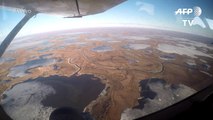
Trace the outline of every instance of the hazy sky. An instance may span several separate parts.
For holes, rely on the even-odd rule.
[[[60,30],[87,27],[98,27],[105,26],[103,27],[120,26],[127,26],[146,27],[150,28],[163,29],[186,32],[203,35],[204,36],[213,37],[213,13],[212,15],[213,8],[211,5],[213,4],[212,0],[129,0],[103,13],[82,17],[84,18],[65,18],[57,16],[53,16],[44,14],[39,14],[31,19],[22,29],[17,36],[21,36],[25,35],[38,33],[43,32]],[[12,10],[0,7],[0,40],[2,40],[12,29],[19,21],[23,18],[24,14],[18,13]],[[199,6],[202,10],[202,14],[200,17],[196,18],[199,25],[194,25],[190,27],[188,26],[183,26],[182,18],[183,20],[184,16],[179,15],[175,15],[175,11],[179,8],[192,8],[195,6]],[[209,26],[212,30],[206,27],[202,22],[206,17],[209,24]]]

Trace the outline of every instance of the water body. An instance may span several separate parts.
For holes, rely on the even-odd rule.
[[[65,45],[60,45],[56,46],[52,47],[54,46],[47,47],[49,46],[45,47],[45,46],[41,49],[37,50],[37,52],[41,53],[45,52],[49,52],[50,51],[64,49],[65,47]]]
[[[53,64],[53,69],[56,70],[60,70],[61,68],[61,67],[55,64],[54,66]]]
[[[197,67],[197,65],[194,59],[188,59],[184,62],[186,63],[186,67],[190,69],[196,69]]]
[[[176,56],[175,54],[164,54],[166,55],[161,55],[159,58],[163,60],[175,60]]]
[[[51,57],[53,54],[51,53],[47,54],[44,54],[39,56],[39,58],[43,59]]]
[[[205,71],[206,71],[210,70],[211,66],[208,64],[203,63],[203,64],[200,65],[201,69]]]
[[[151,39],[149,37],[141,36],[126,36],[122,38],[125,39],[133,41],[133,40],[138,41],[145,41]]]
[[[141,88],[140,95],[143,99],[138,99],[139,105],[134,108],[144,108],[148,110],[148,108],[145,108],[147,104],[151,104],[150,103],[146,101],[149,99],[152,99],[153,101],[152,102],[156,101],[159,106],[157,107],[164,107],[172,104],[183,99],[188,96],[196,92],[194,89],[193,91],[193,89],[181,84],[170,84],[165,81],[165,80],[157,78],[150,78],[152,79],[147,79],[140,81],[140,86]],[[153,108],[154,109],[160,109],[158,108],[154,108],[157,106],[153,106]]]
[[[40,57],[39,59],[35,59],[35,60],[28,61],[25,63],[21,65],[17,65],[17,66],[11,68],[9,74],[6,76],[13,77],[22,77],[28,74],[29,74],[28,70],[39,67],[43,66],[47,66],[53,64],[54,64],[58,61],[56,59],[50,58],[46,58]]]
[[[107,46],[103,45],[104,46],[99,46],[92,49],[92,51],[99,52],[103,52],[112,51],[112,47],[111,46]]]
[[[69,37],[73,35],[81,35],[90,34],[90,32],[69,32],[65,33],[61,33],[58,35],[63,36],[69,36]]]
[[[11,82],[11,80],[0,80],[0,85],[3,84],[5,84]]]
[[[194,58],[198,58],[198,56],[209,57],[209,58],[213,58],[213,56],[211,55],[198,50],[197,50],[195,46],[188,46],[184,44],[178,44],[174,45],[166,44],[158,44],[157,50],[158,49],[160,51],[167,53],[175,53],[180,55],[184,55]]]
[[[138,100],[139,105],[136,106],[132,108],[129,108],[124,111],[121,116],[121,120],[126,120],[135,119],[160,110],[180,101],[185,98],[195,93],[196,91],[193,89],[182,84],[170,84],[165,81],[165,80],[157,78],[152,78],[148,79],[142,80],[139,82],[141,90],[140,91],[140,96],[141,96]]]
[[[70,45],[74,45],[81,46],[85,46],[89,43],[85,42],[74,42],[72,43],[68,44]]]
[[[24,49],[31,50],[35,49],[37,47],[43,47],[41,46],[46,47],[50,47],[54,44],[48,41],[50,39],[45,39],[37,40],[33,38],[31,39],[28,41],[15,43],[10,45],[8,48],[10,50]]]
[[[51,47],[46,47],[37,51],[41,53],[43,52],[47,52],[53,50],[53,48]]]
[[[139,63],[139,60],[133,59],[128,59],[128,63],[130,64]]]
[[[92,36],[94,37],[87,38],[87,40],[92,41],[112,41],[113,39],[109,37],[106,37],[102,36],[98,37]]]
[[[84,46],[88,44],[87,42],[82,42],[78,40],[82,39],[78,37],[80,36],[67,36],[67,37],[62,39],[63,43],[62,46],[76,45],[80,46]]]
[[[60,107],[66,106],[74,108],[80,111],[82,111],[86,105],[88,105],[92,100],[96,99],[99,94],[101,93],[105,86],[104,84],[100,83],[100,79],[96,78],[92,75],[82,75],[80,76],[72,76],[68,78],[66,77],[62,77],[56,76],[52,77],[48,80],[43,80],[41,79],[37,81],[39,81],[46,85],[52,86],[56,92],[55,94],[51,94],[47,96],[43,101],[42,99],[42,104],[45,106],[50,106],[55,108]]]
[[[66,107],[70,107],[75,109],[81,112],[93,99],[94,101],[106,86],[100,82],[100,79],[91,75],[83,74],[85,75],[67,77],[59,76],[41,77],[34,79],[30,79],[24,82],[15,85],[10,89],[3,93],[5,97],[1,100],[1,104],[8,115],[14,119],[19,120],[28,120],[37,119],[48,120],[51,112],[57,108]]]
[[[140,50],[145,49],[149,47],[150,47],[150,45],[144,44],[129,44],[125,46],[123,46],[123,48],[136,50]]]
[[[78,42],[77,40],[80,38],[77,36],[70,36],[68,37],[67,37],[63,39],[64,44],[68,44]]]
[[[0,65],[6,62],[12,62],[16,60],[15,58],[9,57],[1,57],[0,60]]]
[[[18,84],[14,86],[10,89],[4,92],[2,96],[4,97],[1,100],[1,105],[6,113],[13,119],[16,120],[31,120],[35,119],[44,120],[48,120],[47,118],[54,109],[50,107],[49,108],[45,107],[40,104],[41,100],[47,95],[53,93],[55,93],[55,91],[52,87],[42,84],[38,82],[30,81],[32,82],[25,82]]]

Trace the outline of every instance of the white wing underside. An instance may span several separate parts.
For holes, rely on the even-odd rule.
[[[10,8],[17,8],[27,10],[35,11],[39,13],[44,13],[48,14],[59,15],[65,17],[74,17],[90,15],[100,13],[105,11],[127,0],[0,0],[0,6],[2,6]]]

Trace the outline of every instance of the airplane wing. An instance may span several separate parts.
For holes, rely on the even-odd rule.
[[[49,14],[58,15],[69,18],[83,16],[95,14],[103,12],[127,0],[0,0],[0,6],[5,6],[11,8],[16,8],[25,10],[29,11],[29,10],[38,12],[39,13],[44,13]]]
[[[25,16],[14,28],[7,36],[1,44],[0,47],[0,57],[2,56],[6,49],[20,30],[27,22],[27,21],[35,15],[39,13],[44,13],[49,14],[58,15],[62,16],[66,18],[76,18],[84,16],[89,15],[100,13],[105,11],[127,0],[0,0],[0,7],[6,7],[10,9],[20,9],[24,11],[31,11],[29,12],[25,12],[26,14]]]

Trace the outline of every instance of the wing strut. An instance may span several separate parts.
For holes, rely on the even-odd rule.
[[[78,16],[82,16],[81,15],[79,7],[78,0],[76,0],[76,5],[78,13]]]
[[[33,10],[31,13],[27,13],[25,16],[13,29],[7,36],[1,44],[0,47],[0,59],[1,57],[4,53],[6,49],[11,42],[15,37],[17,34],[21,29],[28,21],[29,19],[33,17],[33,16],[37,14],[37,12],[33,12]]]

